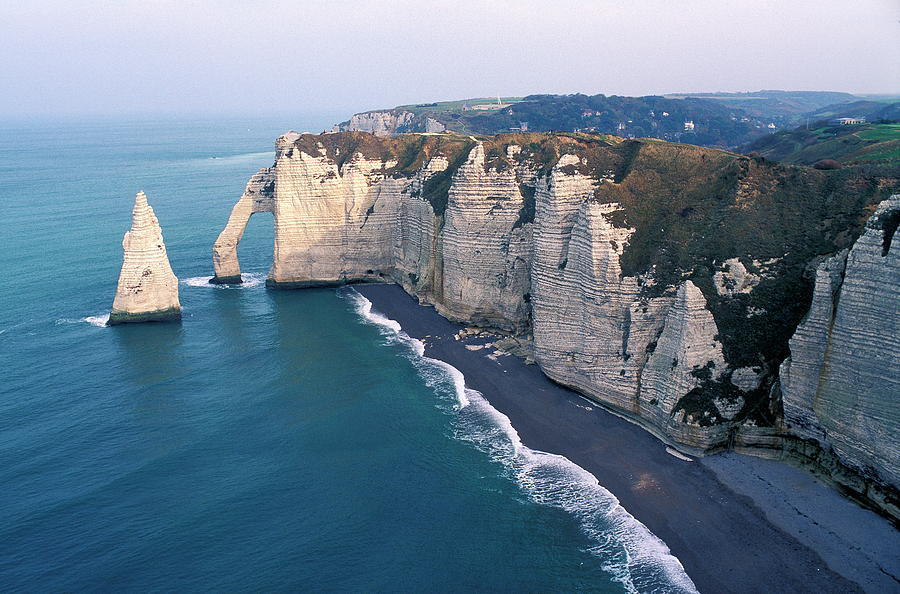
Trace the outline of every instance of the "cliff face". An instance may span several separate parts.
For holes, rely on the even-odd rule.
[[[334,126],[332,132],[367,132],[382,137],[414,132],[437,133],[446,131],[446,125],[433,118],[403,110],[388,110],[386,111],[374,111],[355,114],[349,120]]]
[[[865,231],[848,252],[844,251],[820,264],[817,269],[814,297],[809,312],[790,341],[791,356],[781,366],[781,387],[784,403],[785,421],[794,433],[831,448],[841,462],[867,478],[900,486],[900,443],[897,438],[900,427],[900,283],[900,247],[893,239],[900,217],[900,195],[881,203],[868,221]]]
[[[143,192],[137,192],[132,214],[132,226],[123,239],[124,259],[108,324],[112,325],[134,322],[174,320],[180,318],[181,310],[178,294],[178,281],[170,266],[158,221]]]
[[[391,280],[434,306],[446,317],[533,338],[534,358],[547,375],[628,416],[686,451],[701,453],[737,444],[765,443],[774,448],[784,434],[778,369],[789,353],[788,340],[809,308],[813,285],[805,271],[810,260],[850,247],[863,229],[866,213],[885,192],[848,173],[791,168],[709,149],[600,136],[520,134],[479,139],[452,135],[405,135],[389,138],[357,133],[306,135],[290,133],[277,140],[275,164],[253,177],[214,249],[217,278],[239,275],[233,252],[250,212],[270,210],[275,214],[275,252],[268,285],[289,287]],[[862,292],[854,311],[851,297],[840,297],[848,311],[831,323],[805,322],[799,332],[843,332],[848,350],[867,342],[854,322],[874,291],[883,296],[882,313],[898,309],[896,286],[878,289],[886,273],[862,268],[885,265],[861,254],[876,249],[868,230],[850,254],[862,284],[842,287],[841,293]],[[889,430],[898,420],[877,406],[858,410],[844,442],[861,442],[871,413]],[[817,360],[795,355],[781,389],[810,384]],[[818,294],[834,295],[834,264],[816,281],[813,311],[831,311]],[[873,385],[895,372],[875,346],[868,364]],[[825,377],[832,394],[845,391],[853,375],[832,365]],[[809,410],[809,395],[784,397],[786,411]],[[864,448],[869,458],[897,457],[896,450]],[[877,476],[896,481],[883,463]],[[885,334],[883,341],[897,347],[895,332]],[[850,355],[834,352],[842,362]]]

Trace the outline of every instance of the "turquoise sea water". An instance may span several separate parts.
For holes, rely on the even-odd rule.
[[[461,389],[461,378],[446,366],[421,358],[418,347],[392,323],[368,312],[368,303],[351,290],[268,291],[262,284],[272,253],[271,222],[260,215],[251,220],[240,254],[246,282],[242,287],[210,287],[210,247],[250,174],[271,163],[273,138],[290,128],[320,130],[335,118],[324,118],[0,123],[0,272],[3,278],[0,341],[0,591],[477,591],[679,591],[689,587],[676,561],[578,467],[517,445],[514,430],[476,394]],[[134,193],[145,189],[161,223],[173,269],[182,281],[183,323],[102,327],[113,297]]]

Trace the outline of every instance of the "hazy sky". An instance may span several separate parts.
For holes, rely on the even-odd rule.
[[[0,10],[0,115],[159,112],[256,113],[351,112],[406,103],[489,95],[574,92],[636,95],[683,91],[783,89],[848,91],[863,93],[900,93],[900,0],[779,0],[594,0],[371,1],[229,0],[2,0]]]

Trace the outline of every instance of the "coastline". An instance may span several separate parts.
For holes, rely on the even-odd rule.
[[[527,448],[562,455],[587,471],[618,498],[624,508],[667,544],[701,592],[817,591],[821,592],[900,591],[892,561],[900,547],[900,537],[887,521],[845,499],[801,471],[768,461],[775,466],[747,462],[733,454],[692,461],[671,454],[663,443],[644,430],[546,378],[539,368],[513,356],[493,356],[491,349],[469,349],[485,339],[456,340],[455,334],[465,326],[445,320],[431,306],[422,306],[397,285],[355,285],[357,291],[372,302],[374,309],[399,323],[405,333],[425,343],[425,355],[452,365],[465,376],[466,386],[480,392],[491,405],[509,418]],[[883,538],[853,530],[859,522],[884,527]]]

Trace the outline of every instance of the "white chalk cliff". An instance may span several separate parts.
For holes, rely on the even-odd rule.
[[[159,223],[142,190],[136,195],[132,213],[132,222],[130,230],[124,234],[123,243],[124,258],[108,325],[136,322],[176,320],[181,318],[181,308],[178,295],[178,280],[173,272],[168,259]]]
[[[867,223],[865,231],[852,247],[821,263],[817,268],[814,298],[808,314],[790,341],[791,356],[782,363],[780,373],[786,422],[794,433],[832,448],[842,462],[866,477],[900,485],[900,330],[900,243],[894,236],[900,216],[900,195],[882,202]]]
[[[784,345],[770,349],[769,325],[789,320],[803,293],[779,295],[780,287],[802,287],[802,267],[816,255],[801,228],[806,212],[765,197],[792,172],[717,151],[673,145],[552,135],[523,135],[489,139],[409,134],[391,138],[349,132],[316,136],[291,133],[277,139],[275,164],[253,176],[213,249],[216,279],[239,279],[236,246],[251,213],[273,212],[276,244],[267,284],[276,288],[356,283],[394,281],[448,318],[516,334],[533,344],[535,361],[548,376],[633,419],[679,449],[698,454],[728,447],[778,449],[790,436],[814,437],[836,450],[848,466],[862,469],[870,479],[894,489],[900,484],[896,436],[898,429],[898,247],[883,254],[884,204],[849,254],[846,277],[841,281],[842,263],[826,263],[817,280],[812,309],[789,346],[793,357],[778,370],[787,353],[787,341],[803,312],[782,332]],[[786,237],[761,237],[754,217],[797,217],[781,231]],[[798,200],[826,182],[823,173],[811,172]],[[836,202],[831,218],[851,210]],[[782,423],[779,381],[783,394],[786,425]],[[831,316],[837,290],[840,304]]]
[[[388,110],[358,113],[352,116],[350,120],[333,126],[332,132],[342,132],[355,131],[366,132],[379,136],[394,136],[399,134],[415,132],[438,133],[446,130],[446,126],[436,119],[404,110]]]

